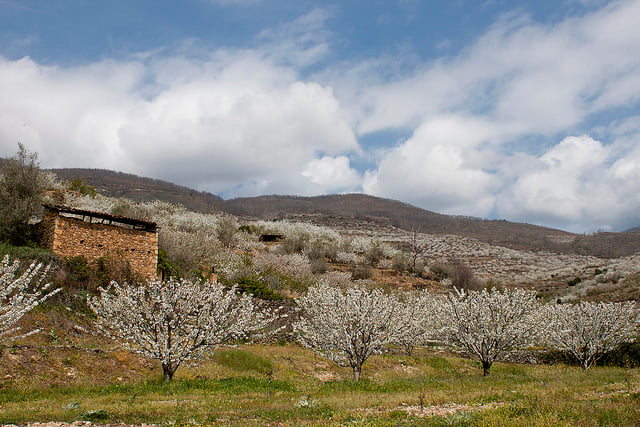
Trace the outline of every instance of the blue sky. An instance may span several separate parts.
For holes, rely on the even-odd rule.
[[[557,1],[388,1],[236,0],[150,1],[0,1],[0,156],[15,153],[18,140],[39,153],[42,166],[108,168],[166,180],[229,197],[265,194],[315,194],[359,192],[401,200],[437,212],[528,222],[580,232],[621,230],[640,225],[640,33],[640,1],[561,0]]]

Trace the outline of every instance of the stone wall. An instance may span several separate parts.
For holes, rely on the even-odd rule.
[[[84,256],[88,261],[94,261],[101,257],[113,255],[120,255],[128,261],[134,271],[146,279],[156,279],[157,273],[158,239],[157,232],[146,231],[105,224],[93,223],[74,218],[59,215],[51,211],[43,221],[43,243],[56,254],[66,257]]]

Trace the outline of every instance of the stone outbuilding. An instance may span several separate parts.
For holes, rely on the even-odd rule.
[[[146,279],[157,279],[158,240],[157,223],[56,205],[44,205],[46,214],[42,222],[43,236],[43,244],[55,254],[65,257],[83,256],[90,262],[100,258],[115,255],[122,256],[130,265],[133,271]]]

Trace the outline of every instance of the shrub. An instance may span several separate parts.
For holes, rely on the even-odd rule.
[[[231,216],[224,216],[218,220],[216,232],[218,239],[223,246],[230,247],[234,244],[236,229],[239,227],[235,218]]]
[[[180,271],[178,269],[170,260],[165,249],[159,248],[158,251],[158,271],[161,275],[162,278],[177,277],[175,278],[181,277]]]
[[[265,300],[273,300],[271,301],[283,300],[284,298],[280,293],[269,288],[263,283],[257,279],[245,277],[243,277],[237,280],[237,288],[238,292],[244,293],[252,295],[257,298]]]
[[[311,260],[321,259],[325,259],[335,260],[337,257],[337,248],[330,242],[315,241],[306,245],[304,250],[304,254]]]
[[[328,268],[327,261],[323,258],[317,258],[319,259],[314,259],[310,261],[311,272],[314,274],[322,274],[326,272],[327,272]]]
[[[368,262],[371,266],[376,266],[379,262],[384,256],[384,250],[380,243],[376,243],[370,247],[365,253],[365,257]]]
[[[475,275],[472,269],[460,261],[455,261],[451,266],[449,277],[451,279],[453,286],[459,289],[470,289],[477,290],[483,287],[481,282]]]
[[[373,270],[371,266],[367,264],[361,264],[354,266],[351,272],[353,280],[359,280],[370,279],[373,275]]]
[[[63,285],[65,290],[75,289],[80,290],[84,290],[94,292],[97,288],[97,283],[95,271],[89,265],[85,257],[83,256],[78,256],[76,257],[70,257],[65,259],[64,271],[65,273]]]
[[[95,188],[87,183],[84,179],[78,178],[73,179],[68,183],[67,188],[72,191],[75,191],[79,193],[90,197],[95,198],[97,195]]]
[[[10,255],[13,259],[17,258],[24,263],[29,263],[33,261],[44,264],[53,264],[55,265],[60,263],[59,257],[49,250],[38,247],[34,245],[28,246],[15,246],[5,242],[0,242],[0,257],[4,257],[6,255]]]
[[[404,273],[407,269],[409,265],[409,260],[408,256],[402,253],[399,253],[394,256],[392,261],[393,263],[393,268],[400,274]]]
[[[579,277],[575,277],[575,278],[569,281],[568,284],[570,286],[574,286],[580,283],[581,283],[582,279]]]
[[[431,274],[434,280],[440,281],[449,277],[451,273],[451,267],[445,263],[437,262],[430,265],[429,268]]]
[[[120,254],[114,254],[112,255],[98,258],[96,265],[96,277],[99,286],[106,286],[112,281],[133,283],[137,283],[141,281],[141,278],[133,270],[129,262]]]
[[[289,237],[285,238],[285,239],[281,246],[282,250],[285,254],[302,253],[306,245],[308,238],[299,234],[298,236]]]

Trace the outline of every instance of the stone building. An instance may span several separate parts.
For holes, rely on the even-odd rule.
[[[84,256],[89,262],[94,261],[101,257],[116,255],[122,256],[136,273],[147,279],[155,279],[157,275],[158,242],[157,225],[151,222],[72,208],[64,206],[45,205],[46,214],[42,222],[43,236],[43,244],[55,254],[66,257]]]

